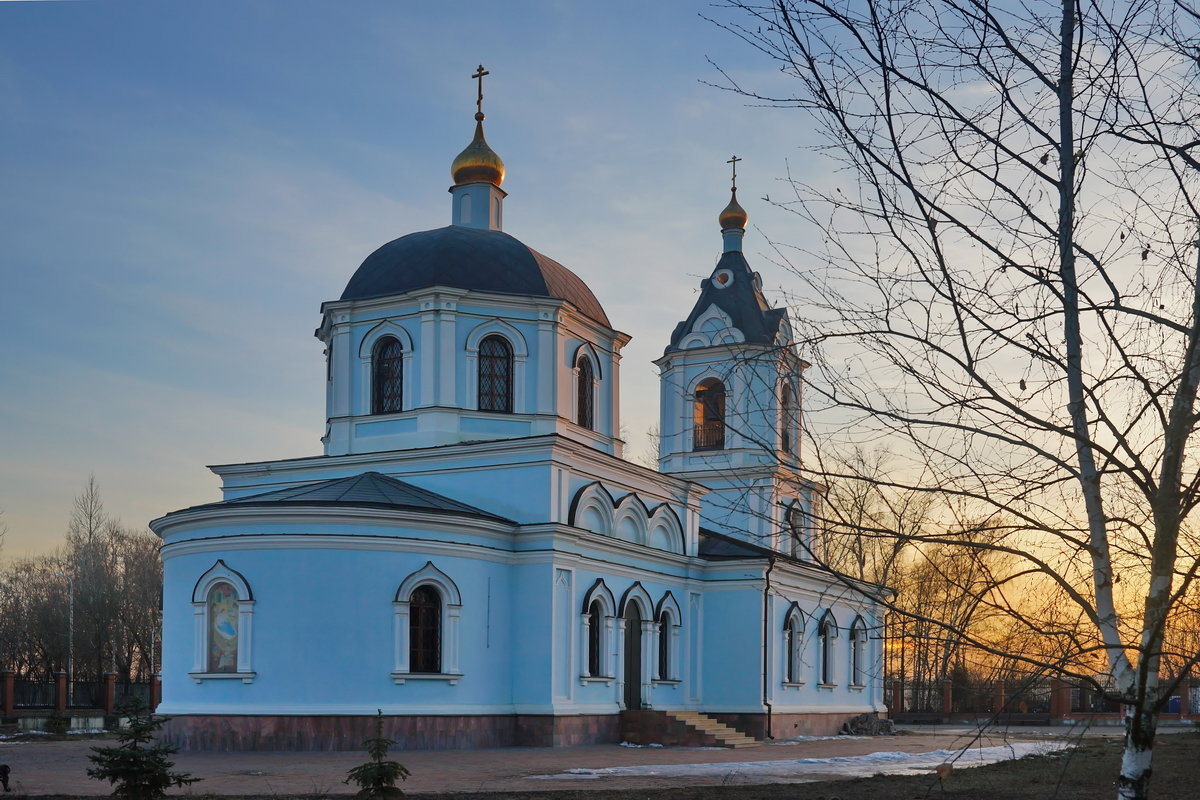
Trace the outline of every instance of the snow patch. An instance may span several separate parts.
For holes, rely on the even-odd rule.
[[[809,758],[792,760],[650,765],[598,768],[573,768],[557,774],[526,776],[532,779],[594,779],[604,777],[650,777],[713,778],[751,783],[768,781],[803,782],[841,778],[866,777],[876,774],[932,773],[936,767],[949,762],[959,769],[980,766],[1032,755],[1043,755],[1072,747],[1068,741],[1049,742],[1020,742],[1007,745],[956,750],[940,750],[923,753],[887,751],[851,757]]]

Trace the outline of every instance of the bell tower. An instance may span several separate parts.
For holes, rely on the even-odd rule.
[[[737,200],[735,155],[730,202],[718,216],[724,249],[711,275],[700,283],[700,295],[688,317],[677,325],[663,356],[655,362],[660,369],[660,471],[705,484],[714,491],[705,496],[701,526],[803,558],[816,546],[810,524],[819,488],[800,476],[800,406],[804,361],[796,354],[787,309],[772,308],[763,294],[761,278],[750,266],[741,250],[748,216]]]

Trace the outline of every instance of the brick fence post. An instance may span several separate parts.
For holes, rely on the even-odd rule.
[[[154,674],[151,679],[150,711],[155,711],[161,702],[161,675]]]
[[[106,715],[112,715],[115,707],[116,673],[109,672],[104,674],[103,699],[103,708]]]
[[[1191,684],[1191,679],[1186,677],[1180,681],[1179,688],[1179,714],[1180,718],[1186,717],[1190,713],[1191,693],[1192,689]]]
[[[67,676],[65,671],[59,671],[55,673],[55,709],[60,712],[65,712],[67,708],[69,699],[67,695]]]
[[[1051,678],[1050,715],[1052,719],[1062,719],[1068,716],[1070,711],[1070,686],[1062,678]]]
[[[942,679],[942,712],[943,716],[947,716],[953,712],[953,684],[951,679]]]
[[[903,682],[899,679],[894,679],[891,683],[892,700],[891,707],[891,712],[895,714],[903,711]]]
[[[993,705],[994,703],[993,713],[1001,713],[1004,709],[1006,696],[1005,695],[1005,680],[997,680],[994,683]]]
[[[2,676],[0,684],[0,713],[5,717],[12,717],[15,712],[15,672],[11,670],[4,670],[0,672]]]

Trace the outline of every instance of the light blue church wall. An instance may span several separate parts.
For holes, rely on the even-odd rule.
[[[391,713],[421,708],[421,713],[507,713],[510,696],[512,574],[505,564],[474,557],[387,551],[387,544],[346,541],[334,549],[285,548],[224,550],[219,554],[227,567],[240,573],[254,594],[252,630],[238,645],[250,649],[253,677],[249,684],[236,677],[171,682],[165,690],[163,711],[185,714],[200,707],[209,713],[369,713],[380,706]],[[450,578],[461,592],[461,616],[457,629],[460,678],[452,685],[448,680],[406,680],[402,685],[395,682],[394,598],[403,580],[430,563]],[[210,551],[173,556],[168,549],[164,577],[175,586],[192,585],[214,565],[217,557]],[[164,634],[174,642],[195,643],[193,605],[177,592],[164,606]],[[194,672],[195,647],[179,646],[165,651],[163,668],[180,677]],[[337,691],[323,690],[332,681]]]

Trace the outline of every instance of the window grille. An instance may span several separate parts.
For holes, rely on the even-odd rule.
[[[386,336],[374,346],[372,361],[372,414],[396,413],[402,410],[403,366],[403,352],[399,340]]]
[[[511,345],[501,336],[488,336],[480,343],[478,357],[478,409],[484,411],[511,413],[513,409],[513,359]]]
[[[441,668],[441,599],[436,590],[428,586],[422,586],[414,590],[410,599],[410,671],[417,673],[441,673]]]
[[[590,358],[581,355],[577,363],[577,419],[580,426],[589,429],[594,429],[594,374]]]

